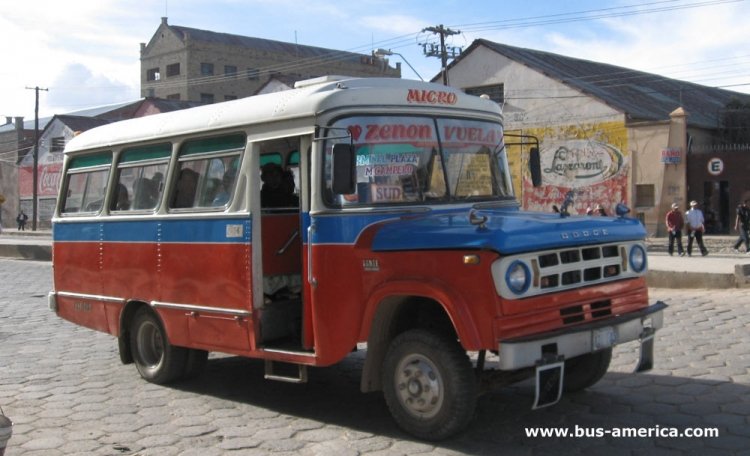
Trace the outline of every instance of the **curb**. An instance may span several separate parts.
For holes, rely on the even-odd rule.
[[[51,246],[46,245],[24,244],[11,245],[5,244],[0,244],[0,258],[13,258],[40,261],[51,261],[52,257]]]
[[[710,273],[702,273],[681,271],[649,270],[646,279],[648,287],[661,288],[684,289],[706,289],[704,288],[715,289],[738,288],[744,285],[745,278],[743,276],[743,284],[738,283],[738,278],[736,274]]]

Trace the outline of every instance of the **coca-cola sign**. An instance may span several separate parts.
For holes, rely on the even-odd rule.
[[[46,196],[57,196],[58,189],[61,177],[62,163],[54,163],[56,164],[42,165],[38,166],[37,195],[41,197]],[[19,192],[21,197],[33,197],[33,166],[19,167]]]

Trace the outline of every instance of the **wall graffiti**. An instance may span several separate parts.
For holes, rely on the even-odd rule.
[[[517,184],[516,189],[524,209],[539,211],[551,211],[553,205],[560,206],[567,192],[572,189],[575,193],[574,206],[568,210],[572,213],[585,214],[587,209],[600,205],[609,215],[613,214],[615,205],[620,202],[629,203],[630,158],[627,147],[627,134],[624,124],[618,121],[580,126],[563,126],[538,129],[523,130],[523,134],[533,135],[540,139],[540,153],[542,172],[542,186],[538,188],[533,187],[527,167],[527,146],[510,148],[509,157],[513,162],[514,180]]]

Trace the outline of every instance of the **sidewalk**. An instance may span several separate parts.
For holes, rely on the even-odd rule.
[[[19,231],[14,228],[4,228],[0,234],[0,258],[15,258],[42,261],[51,261],[51,229],[32,231],[28,229],[24,231]]]
[[[733,246],[737,239],[737,235],[708,235],[703,237],[705,245],[709,252],[708,256],[702,257],[696,245],[693,246],[693,257],[679,257],[675,251],[674,257],[667,254],[668,238],[647,238],[647,245],[649,260],[649,273],[647,279],[649,286],[665,288],[707,288],[722,289],[727,288],[750,287],[750,255],[744,254],[744,246],[741,246],[742,253],[733,253]],[[686,248],[687,239],[684,235],[683,243]]]
[[[750,287],[750,256],[743,253],[735,253],[731,250],[737,236],[705,236],[705,243],[710,253],[707,257],[702,257],[696,248],[693,257],[668,256],[667,251],[667,238],[647,238],[649,269],[647,278],[648,286],[662,288],[708,288],[719,289],[743,287]],[[15,229],[5,228],[0,236],[0,257],[47,261],[51,261],[51,230],[24,231],[20,232]]]

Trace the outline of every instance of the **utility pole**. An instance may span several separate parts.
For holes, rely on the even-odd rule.
[[[448,57],[448,51],[445,45],[445,37],[462,33],[458,30],[455,31],[445,27],[442,24],[435,27],[428,27],[422,30],[424,32],[431,32],[440,36],[440,49],[436,50],[434,45],[429,45],[430,49],[428,51],[428,44],[423,44],[424,52],[427,57],[435,57],[439,56],[441,58],[443,79],[443,85],[448,85],[447,63]],[[460,48],[450,48],[451,58],[455,58],[457,54],[456,49],[458,49],[458,54],[460,54]]]
[[[43,89],[37,86],[35,87],[26,87],[26,89],[35,90],[35,140],[33,154],[33,181],[32,222],[32,231],[36,231],[37,227],[38,197],[38,157],[39,135],[39,90],[48,91],[47,87]]]

